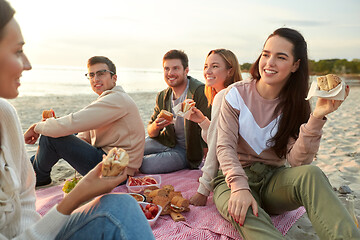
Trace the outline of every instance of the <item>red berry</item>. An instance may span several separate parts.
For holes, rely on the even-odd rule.
[[[147,219],[152,219],[153,217],[150,211],[146,210],[145,211],[145,215]]]

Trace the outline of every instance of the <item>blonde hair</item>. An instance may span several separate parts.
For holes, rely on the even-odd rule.
[[[211,50],[208,54],[206,59],[212,54],[217,54],[223,58],[226,64],[226,69],[231,69],[230,74],[225,80],[224,83],[224,88],[228,87],[230,85],[235,82],[241,81],[242,79],[241,73],[241,69],[237,59],[234,53],[229,50],[225,49],[214,49],[216,50]],[[212,87],[205,85],[205,89],[204,92],[206,97],[208,101],[208,106],[212,105],[213,100],[216,94],[217,94],[216,90]]]

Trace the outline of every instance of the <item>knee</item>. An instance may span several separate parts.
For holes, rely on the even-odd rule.
[[[111,213],[116,215],[118,213],[122,212],[126,209],[132,212],[134,208],[139,208],[137,201],[131,196],[127,194],[107,194],[102,196],[101,196],[99,200],[99,208],[104,211],[108,212],[110,211]]]
[[[298,167],[299,169],[298,173],[297,171],[298,176],[298,180],[299,178],[301,184],[310,184],[314,185],[314,183],[321,181],[329,182],[328,181],[328,180],[324,173],[323,172],[319,167],[312,165],[305,165]]]

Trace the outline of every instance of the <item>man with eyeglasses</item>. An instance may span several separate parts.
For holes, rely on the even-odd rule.
[[[129,155],[129,164],[124,173],[133,176],[141,165],[143,156],[145,135],[143,123],[136,105],[129,95],[125,92],[121,86],[116,86],[117,77],[116,72],[116,68],[112,61],[105,57],[101,56],[94,56],[88,60],[88,71],[85,75],[89,80],[90,85],[93,91],[99,95],[98,99],[79,111],[60,118],[50,118],[45,121],[36,123],[29,128],[24,135],[26,144],[34,144],[40,135],[39,146],[37,153],[31,159],[36,175],[36,186],[46,185],[51,183],[50,173],[53,166],[62,158],[66,161],[81,174],[84,175],[88,172],[100,162],[105,154],[113,147],[119,147],[125,149]]]
[[[207,147],[201,136],[201,129],[197,123],[185,119],[179,116],[173,121],[169,121],[159,116],[160,111],[164,109],[173,113],[173,107],[187,99],[194,99],[196,107],[206,116],[210,119],[210,109],[208,106],[208,102],[204,93],[204,84],[197,80],[187,75],[189,71],[187,54],[180,50],[170,50],[164,55],[163,59],[164,79],[169,87],[158,93],[155,108],[147,129],[149,137],[145,141],[145,146],[143,162],[140,171],[144,173],[165,173],[187,168],[194,169],[198,168],[203,158],[203,149]]]

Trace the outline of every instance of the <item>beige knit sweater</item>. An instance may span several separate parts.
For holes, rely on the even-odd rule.
[[[70,135],[75,133],[79,133],[77,136],[95,147],[100,147],[106,152],[115,147],[119,147],[124,149],[128,152],[130,160],[128,167],[128,174],[133,175],[142,164],[145,140],[145,132],[144,125],[140,116],[139,111],[135,103],[127,93],[119,86],[115,86],[113,89],[105,91],[92,103],[79,111],[56,119],[52,118],[48,119],[44,122],[39,122],[35,128],[36,133],[55,138]]]
[[[60,213],[56,210],[56,206],[53,208],[41,219],[35,208],[35,174],[26,153],[23,136],[20,123],[15,110],[12,105],[5,100],[0,98],[0,239],[54,239],[57,234],[68,218],[69,217]]]

